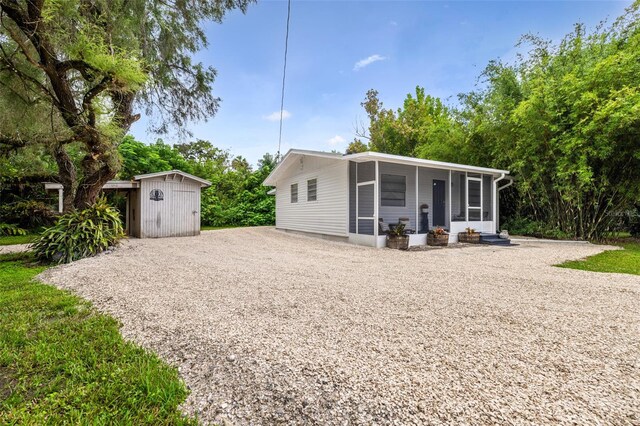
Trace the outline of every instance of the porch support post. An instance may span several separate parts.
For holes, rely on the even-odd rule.
[[[416,165],[415,182],[415,233],[418,234],[420,229],[419,224],[419,191],[418,187],[419,183],[419,177],[418,179],[419,173],[419,169]]]
[[[452,230],[452,189],[451,189],[453,184],[452,179],[452,172],[453,171],[449,170],[448,177],[448,195],[447,199],[449,206],[449,232],[453,231]]]
[[[498,197],[500,196],[500,192],[498,190],[498,183],[496,180],[493,184],[493,221],[496,232],[500,232],[500,203],[498,203]]]
[[[58,191],[58,211],[59,213],[63,213],[64,206],[63,203],[64,196],[63,192],[64,192],[63,188],[59,188]]]
[[[125,224],[125,231],[126,235],[129,235],[130,213],[130,197],[131,191],[127,189],[126,194],[126,203]]]
[[[469,205],[468,201],[469,197],[468,190],[469,187],[468,182],[468,172],[465,172],[465,181],[464,185],[465,195],[465,214],[466,226],[469,227]]]
[[[374,204],[374,223],[373,223],[375,242],[375,246],[377,249],[379,230],[379,206],[380,200],[379,191],[380,187],[379,182],[379,163],[376,159],[375,164],[374,192],[375,197]]]

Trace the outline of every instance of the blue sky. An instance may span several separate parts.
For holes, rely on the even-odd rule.
[[[490,59],[513,60],[517,52],[514,46],[521,35],[530,32],[556,41],[571,30],[576,22],[582,22],[592,28],[604,19],[612,20],[623,13],[631,1],[539,1],[535,2],[513,1],[438,2],[426,1],[294,1],[292,5],[285,103],[286,119],[283,126],[282,153],[292,147],[319,150],[343,150],[354,137],[355,122],[367,119],[361,104],[368,89],[375,87],[386,107],[397,108],[416,85],[423,86],[429,94],[454,102],[458,93],[475,89],[479,75]],[[279,113],[286,14],[286,1],[263,1],[249,7],[247,14],[231,12],[222,24],[208,24],[206,30],[210,43],[207,49],[198,54],[197,59],[219,70],[213,92],[223,100],[218,114],[206,123],[196,123],[190,126],[195,138],[210,140],[214,145],[245,157],[253,164],[266,152],[276,153],[278,141]],[[158,136],[147,132],[147,121],[144,117],[130,130],[139,141],[151,142]],[[172,136],[163,136],[168,143],[183,142]]]

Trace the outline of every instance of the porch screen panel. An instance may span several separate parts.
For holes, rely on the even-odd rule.
[[[373,226],[375,221],[371,220],[359,219],[358,222],[358,234],[369,235],[374,235],[374,230]]]
[[[482,184],[483,186],[483,221],[493,221],[492,191],[492,176],[484,175]]]
[[[481,181],[474,180],[468,179],[468,207],[469,221],[480,221],[481,219],[482,204],[481,193]]]
[[[361,217],[373,218],[374,214],[374,184],[364,185],[359,186],[358,191],[358,217],[363,218]]]
[[[452,221],[466,221],[466,184],[465,173],[457,172],[452,172],[451,193],[451,207]]]

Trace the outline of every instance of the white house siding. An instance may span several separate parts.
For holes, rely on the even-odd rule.
[[[433,180],[441,180],[445,181],[445,203],[445,223],[449,224],[449,204],[452,200],[449,200],[449,170],[432,169],[420,167],[419,169],[418,186],[419,195],[418,200],[418,205],[426,204],[429,205],[429,229],[433,229]]]
[[[417,229],[416,224],[416,192],[415,188],[416,178],[416,167],[412,166],[392,163],[379,162],[379,183],[382,174],[401,175],[406,176],[406,186],[405,207],[400,207],[382,206],[380,197],[377,198],[380,204],[378,217],[383,218],[386,223],[397,223],[400,217],[408,217],[410,220],[410,228]]]
[[[301,161],[296,161],[289,169],[286,177],[276,183],[276,228],[282,229],[338,236],[348,236],[348,162],[337,159],[332,159],[308,156],[301,156]],[[307,201],[307,183],[308,179],[317,179],[317,201]],[[298,203],[291,203],[290,185],[298,183]]]
[[[140,238],[147,238],[187,236],[200,235],[200,183],[176,175],[173,180],[170,175],[167,180],[163,178],[142,179],[139,191],[140,203]],[[155,201],[150,199],[151,191],[157,189],[163,192],[163,201]]]

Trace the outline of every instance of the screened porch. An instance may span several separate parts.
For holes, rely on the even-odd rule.
[[[381,232],[379,223],[383,222],[393,226],[402,221],[407,223],[406,227],[410,232],[410,245],[426,244],[426,234],[435,227],[439,226],[450,232],[450,242],[457,242],[457,233],[471,227],[480,232],[495,233],[495,188],[494,181],[497,175],[382,161],[349,161],[349,239],[356,243],[381,247],[385,244],[385,235]]]

